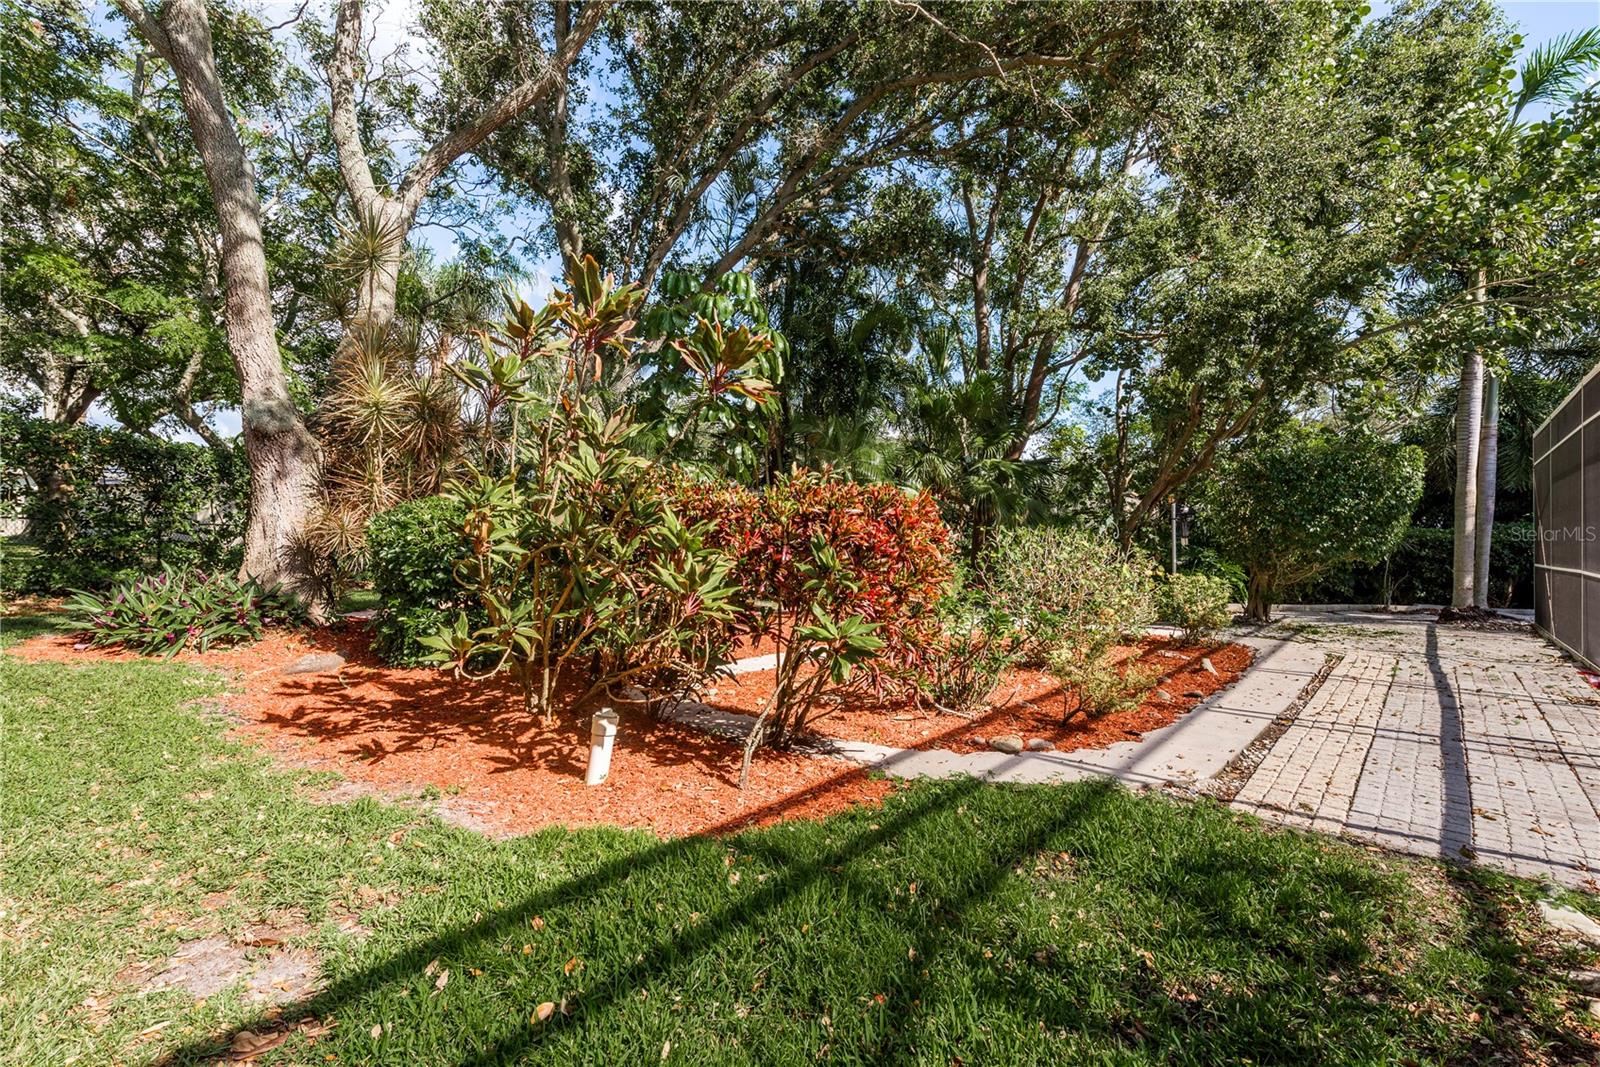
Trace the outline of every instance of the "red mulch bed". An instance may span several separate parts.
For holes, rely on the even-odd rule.
[[[1214,692],[1232,683],[1250,664],[1254,653],[1238,644],[1181,645],[1169,639],[1151,638],[1134,647],[1118,649],[1123,657],[1137,655],[1139,663],[1159,668],[1162,678],[1139,707],[1090,719],[1076,713],[1076,698],[1046,672],[1021,668],[1006,670],[991,696],[998,704],[977,718],[969,719],[903,700],[877,702],[869,696],[854,696],[813,718],[813,731],[821,736],[901,747],[972,752],[986,748],[971,741],[974,736],[988,739],[1005,734],[1048,740],[1062,750],[1103,748],[1118,742],[1135,740],[1147,732],[1170,724]],[[716,707],[753,713],[771,696],[775,672],[762,670],[720,681],[704,699]],[[1209,658],[1217,674],[1205,670],[1201,658]],[[1169,699],[1159,699],[1156,690],[1164,691]]]
[[[458,682],[439,670],[387,668],[370,652],[367,634],[353,623],[342,627],[295,633],[274,632],[253,646],[179,655],[178,660],[231,673],[238,683],[226,706],[241,719],[238,732],[294,763],[329,767],[377,792],[405,791],[429,784],[460,798],[479,822],[499,832],[524,833],[548,826],[608,825],[647,829],[665,837],[721,833],[792,819],[818,819],[861,803],[878,803],[896,787],[890,780],[869,778],[866,769],[794,753],[761,752],[753,762],[750,783],[742,795],[737,786],[742,747],[686,725],[659,721],[625,706],[609,778],[597,788],[583,785],[588,749],[588,713],[568,713],[547,729],[523,716],[516,687],[504,681]],[[136,659],[131,652],[74,648],[74,638],[40,637],[8,651],[29,660]],[[338,673],[286,675],[281,671],[306,652],[338,650],[349,660]]]

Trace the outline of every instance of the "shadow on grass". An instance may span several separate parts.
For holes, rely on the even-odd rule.
[[[1388,1063],[1401,1050],[1450,1057],[1497,1051],[1457,1032],[1466,1020],[1426,1004],[1436,994],[1468,1004],[1510,1004],[1520,993],[1516,936],[1497,924],[1491,905],[1462,933],[1460,950],[1489,957],[1480,976],[1416,969],[1415,945],[1388,945],[1408,928],[1396,914],[1413,905],[1406,876],[1302,834],[1245,830],[1224,814],[1173,808],[1102,780],[1053,789],[989,786],[972,779],[917,786],[884,810],[728,838],[729,871],[747,870],[743,890],[724,898],[718,854],[696,839],[667,842],[602,859],[595,868],[423,938],[335,979],[283,1018],[339,1019],[353,1030],[345,1059],[360,1059],[364,1028],[374,1018],[428,1004],[426,989],[413,990],[431,960],[462,969],[474,962],[514,977],[487,995],[499,1008],[455,1018],[453,1039],[443,1034],[384,1052],[391,1060],[472,1065],[519,1062],[608,1040],[637,1062],[648,1050],[640,1027],[665,1027],[676,1043],[680,1024],[716,1037],[747,1039],[739,1055],[810,1056],[825,1039],[854,1063],[922,1061],[942,1048],[973,1063],[1091,1057],[1119,1062]],[[549,961],[519,973],[514,947],[535,917],[565,912],[579,949],[592,948],[595,986],[574,990],[570,1019],[558,1013],[542,1026],[505,1018],[504,1005],[526,1016],[528,990],[547,988]],[[775,966],[760,1027],[748,1032],[731,1016],[697,1016],[703,1001],[751,995]],[[202,1039],[173,1051],[165,1063],[215,1056],[228,1038]],[[789,927],[814,915],[828,930],[804,939]],[[682,891],[658,919],[648,907],[664,890]],[[713,901],[696,922],[672,922],[688,906]],[[691,1016],[674,1016],[675,982]],[[1570,1039],[1545,1026],[1544,1047]],[[423,992],[401,1009],[391,995]]]
[[[761,917],[789,896],[842,867],[845,863],[906,833],[984,787],[978,780],[967,779],[949,788],[929,791],[810,861],[789,865],[760,889],[698,923],[659,940],[628,967],[608,979],[608,990],[582,998],[581,1011],[588,1013],[612,1003],[625,991],[678,964],[681,956],[707,952],[737,927]],[[381,963],[338,979],[317,995],[282,1012],[282,1018],[330,1018],[379,985],[411,979],[433,959],[461,957],[470,947],[490,947],[496,940],[526,925],[535,915],[592,898],[603,889],[704,846],[693,839],[679,839],[608,861],[594,871],[533,895],[471,923],[429,937]],[[496,1042],[481,1053],[462,1057],[461,1064],[501,1063],[539,1040],[544,1031],[522,1030]],[[996,859],[993,876],[982,879],[979,886],[992,885],[1027,846],[1060,828],[1060,820],[1024,832],[1014,848]],[[161,1063],[185,1063],[224,1051],[228,1043],[208,1039],[174,1049]],[[1115,786],[1107,782],[1080,788],[1072,812],[1074,818],[1089,813]]]
[[[70,633],[75,629],[69,617],[55,610],[28,607],[13,614],[7,613],[0,617],[0,648],[8,647],[40,636]]]

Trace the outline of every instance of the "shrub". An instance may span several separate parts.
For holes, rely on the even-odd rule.
[[[402,503],[370,519],[366,539],[372,585],[382,605],[374,626],[374,648],[388,663],[413,665],[422,661],[427,652],[420,640],[465,611],[470,625],[479,626],[485,620],[481,609],[467,599],[453,572],[454,563],[467,549],[463,529],[467,512],[461,502],[436,495]]]
[[[709,483],[681,474],[671,477],[666,491],[673,506],[688,519],[707,523],[711,541],[734,558],[737,572],[748,594],[744,621],[754,630],[761,629],[760,602],[795,601],[807,580],[795,551],[818,536],[837,554],[854,590],[840,609],[885,627],[887,639],[896,639],[915,620],[932,616],[952,578],[951,537],[930,494],[908,492],[892,485],[851,482],[831,474],[804,470],[780,477],[762,493],[727,483]]]
[[[1387,557],[1374,563],[1350,563],[1333,566],[1310,580],[1283,591],[1288,602],[1323,603],[1409,604],[1414,603],[1448,604],[1452,595],[1453,533],[1449,528],[1411,526]],[[1529,522],[1507,521],[1495,523],[1491,548],[1490,605],[1496,607],[1532,606],[1534,525]]]
[[[1074,527],[1015,528],[1000,533],[984,559],[984,584],[993,605],[1011,619],[1019,631],[1019,657],[1028,664],[1042,664],[1064,644],[1112,643],[1124,633],[1139,633],[1153,619],[1152,562],[1139,551],[1124,551],[1110,538]]]
[[[1002,674],[1015,661],[1014,632],[1010,618],[968,591],[947,597],[937,611],[938,631],[922,644],[914,676],[917,695],[945,713],[968,714],[983,711]]]
[[[225,575],[200,571],[174,571],[169,569],[116,586],[101,595],[78,590],[67,606],[75,619],[91,633],[90,643],[97,646],[119,644],[145,655],[171,656],[191,646],[203,652],[213,645],[229,645],[258,639],[267,625],[303,623],[304,610],[294,597]]]
[[[1267,621],[1273,601],[1286,590],[1339,563],[1380,560],[1400,543],[1423,488],[1423,454],[1420,448],[1395,444],[1368,433],[1289,426],[1274,435],[1235,448],[1217,465],[1200,498],[1206,529],[1223,554],[1246,569],[1249,575],[1246,616],[1255,621]]]
[[[1226,579],[1212,575],[1179,573],[1170,576],[1157,587],[1156,606],[1158,618],[1181,629],[1184,642],[1208,639],[1230,623],[1232,617],[1229,608],[1234,589]]]
[[[1072,689],[1076,697],[1076,711],[1090,717],[1131,709],[1139,704],[1159,678],[1159,670],[1129,661],[1114,663],[1108,656],[1109,646],[1064,645],[1050,655],[1049,664],[1051,673]]]
[[[814,702],[824,685],[862,684],[882,690],[891,685],[914,685],[938,628],[934,612],[952,577],[950,537],[932,497],[887,485],[850,482],[827,473],[796,471],[758,493],[727,484],[710,484],[681,475],[669,479],[666,491],[680,512],[706,524],[710,541],[730,555],[743,590],[737,618],[743,631],[772,637],[778,647],[779,675],[774,696],[751,738],[769,736],[782,743],[804,730]]]
[[[229,570],[237,566],[248,495],[248,471],[241,446],[220,449],[165,441],[127,431],[82,425],[69,426],[7,413],[0,416],[0,440],[6,441],[3,475],[7,494],[0,512],[27,522],[25,539],[39,550],[34,555],[8,552],[2,586],[10,591],[50,593],[70,588],[95,588],[167,567]]]
[[[481,608],[485,620],[476,626],[463,610],[450,625],[421,640],[433,660],[474,678],[509,670],[522,688],[524,709],[551,725],[557,698],[577,704],[616,685],[683,684],[718,670],[727,646],[719,637],[731,622],[736,589],[728,557],[705,543],[700,527],[682,523],[651,489],[650,462],[636,445],[641,428],[629,408],[607,413],[611,385],[637,348],[632,333],[643,294],[636,286],[616,286],[589,256],[568,276],[568,289],[539,310],[512,298],[508,317],[484,341],[486,361],[451,366],[468,390],[506,399],[510,434],[505,455],[446,493],[462,507],[468,544],[453,570],[464,597]],[[763,336],[701,320],[691,336],[670,342],[700,379],[701,392],[685,414],[685,433],[708,404],[765,400],[772,387],[747,372],[753,360],[772,346]],[[561,684],[568,668],[585,671],[581,686],[568,691]],[[535,420],[521,438],[523,417]]]

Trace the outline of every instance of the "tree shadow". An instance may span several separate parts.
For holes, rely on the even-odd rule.
[[[810,859],[797,863],[778,853],[774,857],[785,862],[781,872],[754,891],[692,925],[667,932],[623,970],[608,976],[606,989],[582,997],[583,1012],[599,1011],[637,986],[680,965],[683,957],[703,955],[742,925],[752,923],[779,905],[781,901],[839,870],[844,864],[904,835],[985,787],[979,781],[967,779],[913,796],[877,821],[863,826],[860,819],[850,822],[841,842]],[[382,985],[410,980],[433,960],[463,958],[474,951],[491,952],[496,942],[540,914],[585,901],[644,872],[683,858],[690,850],[704,847],[690,839],[678,839],[626,854],[468,923],[427,937],[383,961],[339,977],[320,992],[273,1015],[247,1021],[234,1031],[308,1017],[330,1018]],[[461,1064],[505,1062],[539,1040],[540,1032],[522,1028],[478,1053],[462,1057]],[[184,1063],[222,1052],[231,1034],[221,1038],[204,1038],[173,1049],[159,1062],[166,1064]],[[1078,789],[1074,815],[1086,814],[1115,785],[1103,783]],[[997,857],[999,871],[1009,869],[1008,856]],[[1025,834],[1024,841],[1036,840],[1043,830]]]
[[[336,673],[279,676],[264,683],[268,688],[251,718],[276,734],[310,740],[354,760],[376,765],[398,757],[425,756],[463,744],[480,747],[491,774],[536,769],[570,777],[583,775],[588,753],[589,715],[601,701],[576,706],[582,683],[569,678],[557,695],[557,712],[549,725],[523,711],[520,688],[503,676],[479,680],[458,679],[439,669],[389,667],[377,659],[361,634],[344,642],[348,663]],[[638,706],[615,741],[616,760],[632,757],[657,766],[693,766],[708,775],[732,784],[737,771],[730,744],[679,723],[657,719]]]

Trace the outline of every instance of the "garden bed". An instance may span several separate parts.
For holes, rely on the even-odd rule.
[[[288,762],[334,770],[350,783],[342,790],[392,796],[428,791],[491,832],[524,833],[550,826],[608,825],[649,830],[663,837],[725,832],[792,819],[824,817],[859,803],[879,803],[895,786],[861,768],[796,752],[763,751],[756,756],[746,790],[737,789],[741,745],[684,723],[659,721],[625,703],[610,778],[600,787],[585,787],[588,711],[564,714],[548,729],[524,717],[515,687],[503,679],[462,683],[435,669],[386,667],[370,650],[368,633],[353,622],[338,627],[296,632],[275,631],[253,645],[179,655],[178,660],[225,672],[236,682],[223,703],[241,734]],[[972,720],[903,701],[879,702],[857,695],[826,709],[813,726],[818,735],[903,747],[971,752],[985,747],[975,740],[1006,734],[1049,741],[1061,750],[1104,747],[1168,724],[1238,676],[1250,663],[1251,652],[1239,645],[1181,646],[1155,638],[1121,652],[1162,668],[1163,679],[1140,707],[1099,717],[1063,719],[1074,698],[1049,675],[1035,670],[1009,669],[995,690],[996,707]],[[13,653],[33,661],[138,660],[132,652],[82,647],[74,636],[46,636],[17,645]],[[706,696],[708,704],[752,713],[771,692],[772,670],[720,680]],[[284,669],[309,653],[345,655],[344,667],[319,673],[287,674]],[[1207,656],[1218,673],[1206,671],[1201,658]]]
[[[563,716],[549,729],[525,718],[515,686],[501,680],[458,682],[439,670],[385,667],[370,651],[368,634],[353,623],[340,627],[298,633],[274,632],[253,645],[176,657],[234,677],[224,708],[238,719],[236,731],[288,761],[336,771],[356,787],[384,797],[428,787],[471,811],[474,821],[500,833],[527,833],[549,826],[605,825],[647,829],[663,837],[726,832],[798,818],[820,818],[860,803],[878,803],[895,785],[842,762],[793,753],[758,753],[744,793],[737,788],[742,746],[681,723],[656,721],[640,709],[618,706],[623,718],[608,781],[597,787],[585,787],[589,711]],[[11,652],[31,661],[138,660],[131,652],[77,647],[74,637],[52,636],[26,641]],[[343,668],[325,673],[286,674],[283,669],[308,653],[337,651],[348,658]]]
[[[879,702],[870,694],[854,695],[835,705],[826,704],[813,722],[813,732],[819,736],[906,748],[975,752],[987,748],[987,741],[1001,734],[1048,741],[1060,750],[1094,749],[1132,740],[1175,721],[1211,694],[1233,683],[1250,664],[1254,653],[1238,644],[1179,644],[1169,639],[1149,638],[1135,647],[1118,648],[1117,654],[1161,671],[1161,678],[1139,707],[1092,718],[1076,713],[1076,698],[1047,672],[1023,668],[1007,669],[991,696],[996,706],[973,718],[943,713],[925,703],[920,707],[910,700]],[[744,674],[717,683],[705,698],[710,706],[753,714],[771,697],[775,672],[770,670]],[[1208,659],[1217,672],[1206,671],[1203,660]]]

